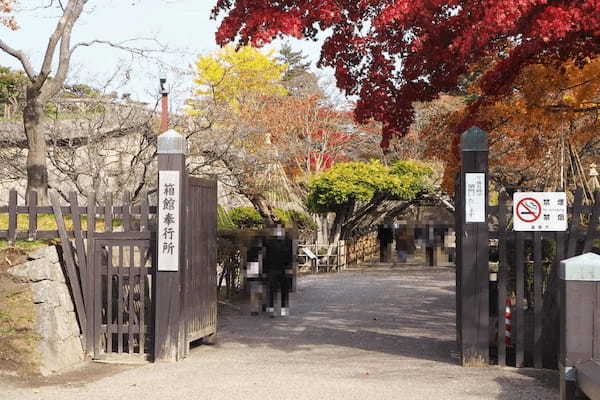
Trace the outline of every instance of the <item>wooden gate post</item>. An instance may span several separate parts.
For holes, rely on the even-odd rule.
[[[476,127],[471,127],[461,135],[461,166],[458,202],[456,209],[458,226],[457,227],[458,250],[457,271],[457,333],[462,366],[488,365],[489,357],[489,305],[488,226],[487,222],[488,192],[487,170],[488,166],[488,142],[486,132]]]
[[[184,136],[173,130],[169,130],[158,136],[157,150],[158,154],[158,171],[159,177],[157,215],[158,221],[156,242],[157,246],[157,264],[154,289],[155,312],[154,327],[154,361],[176,361],[180,356],[180,324],[183,324],[181,312],[182,307],[181,298],[182,288],[181,281],[184,269],[185,255],[185,225],[186,197],[185,185],[186,181],[185,166],[186,140]]]

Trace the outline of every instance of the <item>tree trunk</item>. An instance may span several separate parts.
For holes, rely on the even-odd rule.
[[[329,224],[328,215],[326,214],[315,214],[315,221],[317,225],[317,234],[316,243],[319,244],[329,243],[329,227],[328,229]]]
[[[273,210],[271,206],[267,200],[263,197],[259,195],[248,195],[246,196],[260,214],[264,221],[265,225],[270,225],[278,221]]]
[[[34,89],[28,88],[26,95],[26,104],[24,108],[23,115],[24,128],[27,139],[28,147],[27,164],[27,199],[29,193],[33,191],[37,192],[38,196],[38,202],[41,204],[48,204],[48,173],[46,159],[47,148],[46,144],[45,135],[42,129],[42,120],[44,116],[43,107],[39,100],[40,92]]]

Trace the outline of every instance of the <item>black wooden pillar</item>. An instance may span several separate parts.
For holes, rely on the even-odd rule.
[[[154,361],[175,361],[183,356],[182,352],[184,339],[182,335],[184,324],[182,319],[183,297],[182,282],[184,271],[186,237],[185,232],[187,199],[185,187],[186,181],[185,161],[186,141],[184,136],[172,129],[158,136],[157,153],[158,151],[159,195],[157,216],[157,264],[154,287],[155,318],[154,323]],[[166,252],[175,256],[170,258],[165,257]],[[176,240],[166,240],[176,238]]]
[[[460,200],[456,207],[457,219],[458,256],[457,269],[457,334],[462,366],[488,365],[489,357],[489,304],[488,227],[487,223],[488,189],[488,147],[487,134],[477,127],[472,127],[461,135],[461,168],[458,188],[460,192],[456,197]]]

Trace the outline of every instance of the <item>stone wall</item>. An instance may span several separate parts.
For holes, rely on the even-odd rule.
[[[39,339],[36,358],[39,362],[39,373],[45,376],[72,368],[84,360],[84,350],[72,299],[59,259],[56,247],[50,246],[34,251],[28,255],[28,261],[13,267],[7,271],[21,281],[29,285],[36,314],[35,329]]]

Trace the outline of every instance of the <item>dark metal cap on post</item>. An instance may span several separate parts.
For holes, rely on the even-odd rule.
[[[164,96],[168,95],[168,91],[165,86],[166,82],[166,78],[160,78],[159,83],[160,81],[160,93]]]
[[[461,148],[461,151],[489,151],[487,133],[478,127],[477,126],[473,126],[461,134],[461,140],[460,144]]]

